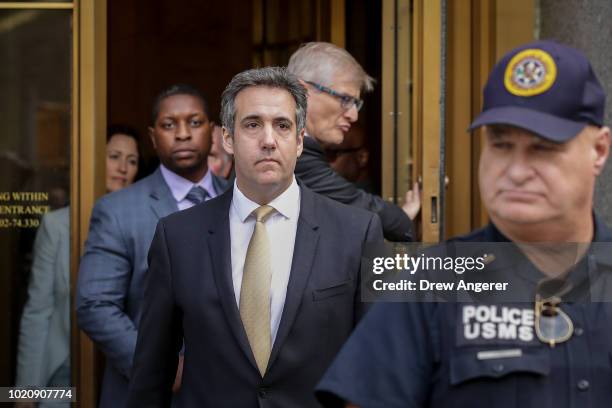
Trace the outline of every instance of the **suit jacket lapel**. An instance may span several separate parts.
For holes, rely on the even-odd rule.
[[[274,362],[294,322],[302,300],[304,291],[312,270],[312,263],[314,259],[319,237],[318,224],[317,219],[315,215],[316,211],[314,200],[314,194],[309,190],[301,186],[301,198],[300,213],[296,235],[294,253],[286,297],[279,328],[273,347],[268,365],[269,368]]]
[[[219,214],[212,221],[208,233],[209,233],[208,240],[209,256],[212,261],[214,277],[218,292],[220,301],[230,327],[243,352],[252,365],[257,369],[257,365],[251,350],[246,333],[244,329],[235,299],[235,295],[233,286],[231,264],[231,247],[229,217],[229,209],[232,201],[233,189],[227,189],[229,190],[211,203],[217,206],[211,213]]]
[[[151,207],[158,219],[166,216],[177,211],[178,211],[178,206],[169,188],[164,179],[159,166],[156,171],[149,177],[149,181],[151,188],[150,198],[151,196]]]

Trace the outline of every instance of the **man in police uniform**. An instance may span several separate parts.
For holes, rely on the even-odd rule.
[[[612,303],[571,303],[562,294],[543,300],[536,290],[536,302],[515,305],[466,303],[380,303],[374,306],[345,345],[317,388],[317,397],[327,407],[597,407],[612,406]],[[541,242],[611,242],[612,233],[593,213],[592,205],[596,178],[601,173],[609,152],[610,130],[603,126],[605,95],[587,59],[578,51],[554,42],[539,41],[514,49],[496,65],[485,87],[483,111],[470,128],[483,127],[486,137],[479,168],[480,191],[491,221],[488,226],[456,241],[532,243]],[[591,268],[609,267],[609,260],[592,254],[593,244],[579,251],[577,264],[567,275],[567,283]],[[544,283],[548,273],[538,261],[523,251]],[[503,263],[504,259],[496,259],[490,265]]]

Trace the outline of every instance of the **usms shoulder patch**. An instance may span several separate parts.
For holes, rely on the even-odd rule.
[[[557,75],[557,68],[552,56],[543,50],[537,49],[527,49],[517,54],[511,59],[506,68],[504,79],[504,84],[507,90],[511,93],[518,96],[532,96],[540,94],[548,90],[555,82]]]

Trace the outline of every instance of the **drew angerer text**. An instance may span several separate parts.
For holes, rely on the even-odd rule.
[[[467,282],[460,280],[457,282],[433,282],[425,279],[421,279],[417,282],[403,279],[397,282],[385,282],[382,280],[377,280],[373,281],[373,287],[375,291],[458,291],[469,291],[478,293],[486,291],[506,291],[508,287],[508,282]]]

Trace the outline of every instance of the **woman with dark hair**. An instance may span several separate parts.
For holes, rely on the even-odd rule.
[[[129,126],[121,125],[111,125],[108,130],[107,136],[106,159],[106,188],[107,192],[112,192],[130,185],[135,179],[137,175],[139,167],[139,135],[137,131]]]

